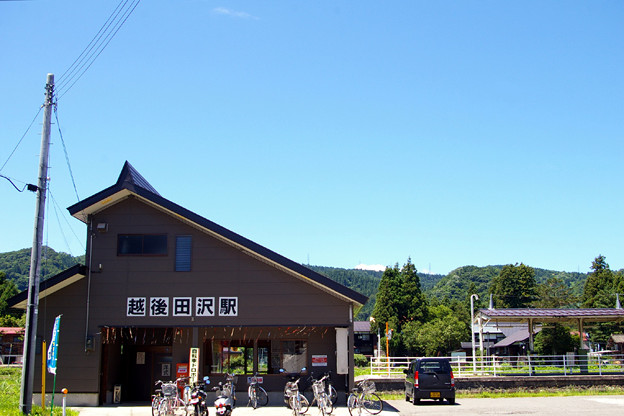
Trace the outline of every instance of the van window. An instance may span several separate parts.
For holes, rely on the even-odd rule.
[[[449,366],[448,362],[443,361],[439,361],[421,361],[420,366],[420,371],[425,372],[445,373],[449,371]]]

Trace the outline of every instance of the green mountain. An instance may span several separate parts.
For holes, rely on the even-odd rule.
[[[479,295],[481,305],[486,305],[489,300],[489,289],[492,279],[499,274],[503,266],[502,265],[480,267],[474,266],[463,266],[452,271],[447,275],[440,279],[431,290],[427,291],[427,295],[441,299],[447,298],[451,299],[464,300],[470,295],[469,290]],[[565,284],[571,288],[574,295],[581,296],[584,284],[587,278],[587,274],[572,272],[563,272],[534,268],[535,272],[535,279],[537,284],[546,282],[550,277],[557,277],[563,280]]]
[[[12,252],[0,253],[0,270],[6,274],[6,278],[15,282],[20,291],[27,289],[29,276],[30,266],[31,249],[27,248]],[[78,263],[84,264],[85,256],[74,257],[68,254],[61,252],[57,252],[45,245],[42,249],[41,270],[40,268],[42,280],[49,278],[73,266]]]

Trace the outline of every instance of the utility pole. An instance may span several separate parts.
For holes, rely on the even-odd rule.
[[[50,138],[51,112],[54,101],[54,74],[48,74],[46,87],[41,144],[39,167],[34,231],[29,278],[28,299],[26,317],[26,321],[20,400],[20,410],[25,414],[29,414],[32,407],[33,384],[35,359],[38,312],[41,255],[47,185],[49,144]]]

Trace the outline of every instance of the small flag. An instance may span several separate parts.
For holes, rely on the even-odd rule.
[[[47,369],[49,373],[56,374],[57,364],[58,343],[60,324],[61,315],[56,317],[53,329],[51,342],[47,354]]]

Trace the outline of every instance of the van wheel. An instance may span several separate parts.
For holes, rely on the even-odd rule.
[[[449,404],[450,405],[454,405],[455,403],[455,398],[448,398],[447,400]]]
[[[414,388],[412,391],[412,401],[413,405],[417,405],[420,401],[421,400],[416,397],[416,392]]]

